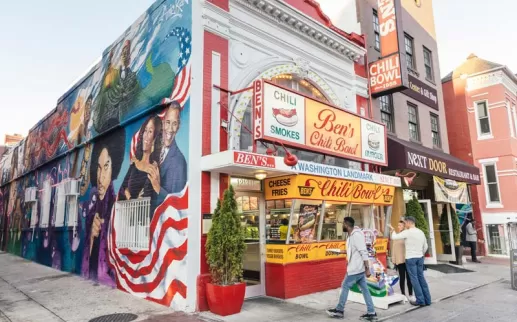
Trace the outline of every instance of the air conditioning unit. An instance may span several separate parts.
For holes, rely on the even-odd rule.
[[[66,196],[75,196],[79,195],[79,187],[78,180],[71,180],[64,182],[64,191]]]
[[[25,201],[26,203],[31,202],[36,202],[37,200],[37,188],[35,187],[30,187],[25,190]]]

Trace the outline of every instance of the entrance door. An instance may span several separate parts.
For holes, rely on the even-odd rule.
[[[418,200],[421,206],[424,213],[425,218],[428,223],[429,229],[429,236],[427,239],[428,246],[428,250],[426,254],[424,259],[424,263],[430,265],[437,264],[435,237],[433,224],[433,220],[431,206],[431,200]]]
[[[456,260],[455,245],[451,215],[451,204],[442,204],[438,203],[432,205],[432,212],[433,216],[436,251],[438,261],[443,261],[447,262]]]
[[[243,262],[243,276],[246,283],[246,298],[256,297],[265,295],[265,227],[265,203],[262,193],[244,192],[236,192],[236,199],[238,210],[241,215],[241,224],[245,227],[247,248],[246,249]]]

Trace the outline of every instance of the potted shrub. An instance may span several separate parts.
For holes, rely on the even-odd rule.
[[[416,221],[415,224],[416,228],[418,228],[423,231],[427,239],[429,239],[429,227],[427,219],[425,218],[425,214],[417,198],[413,196],[413,198],[407,203],[406,210],[406,216],[410,216],[414,217]],[[428,251],[426,257],[428,256],[429,249]],[[431,245],[429,245],[430,250]]]
[[[207,284],[207,298],[209,309],[213,313],[223,316],[239,313],[242,307],[244,300],[246,285],[242,280],[243,272],[243,259],[246,246],[244,230],[241,226],[240,217],[237,212],[237,207],[234,190],[231,185],[224,193],[223,201],[218,201],[217,205],[212,218],[212,226],[207,237],[206,248],[207,260],[209,265],[211,277],[211,282]]]

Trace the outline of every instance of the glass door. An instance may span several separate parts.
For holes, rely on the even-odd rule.
[[[456,257],[455,250],[455,245],[451,215],[451,204],[439,203],[432,204],[432,214],[434,225],[434,233],[436,246],[437,258],[438,261],[455,261]]]
[[[241,220],[241,224],[245,229],[245,239],[247,247],[245,253],[243,263],[243,277],[246,284],[246,298],[261,296],[265,295],[265,265],[264,261],[265,257],[265,205],[262,193],[246,192],[236,192],[236,201]]]

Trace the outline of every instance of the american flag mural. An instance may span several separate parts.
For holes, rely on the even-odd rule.
[[[162,204],[156,208],[150,224],[150,235],[151,241],[149,251],[140,251],[120,250],[116,248],[115,212],[113,208],[109,237],[110,262],[116,273],[116,280],[118,288],[139,297],[147,299],[177,309],[183,309],[186,305],[187,290],[186,286],[187,278],[187,264],[186,257],[187,253],[188,203],[188,184],[181,193],[168,195]],[[172,30],[166,37],[164,41],[175,36],[179,42],[179,54],[177,68],[177,72],[171,94],[162,100],[162,104],[176,101],[183,107],[188,101],[190,94],[191,73],[190,75],[191,35],[187,29],[179,27]],[[130,153],[131,158],[135,157],[139,131],[136,131],[131,140]],[[163,118],[166,112],[161,112],[158,116]]]
[[[190,96],[191,74],[191,70],[190,59],[192,46],[191,45],[191,35],[189,31],[182,27],[177,27],[170,32],[163,40],[166,41],[172,37],[176,37],[179,42],[179,57],[177,67],[177,73],[175,79],[173,88],[170,96],[163,99],[161,103],[166,104],[175,101],[179,103],[182,108],[186,102],[187,102]],[[137,131],[134,135],[131,142],[130,159],[133,159],[136,153],[136,149],[138,141],[139,132]],[[163,119],[165,112],[165,110],[157,115]]]
[[[169,195],[161,205],[156,209],[150,225],[151,242],[149,251],[130,252],[126,250],[122,251],[116,248],[115,244],[116,236],[114,225],[116,213],[113,209],[109,237],[110,261],[115,270],[118,288],[139,297],[147,299],[174,308],[181,309],[186,306],[187,290],[186,286],[187,272],[187,263],[186,259],[188,238],[187,239],[188,217],[188,185],[181,193]]]

